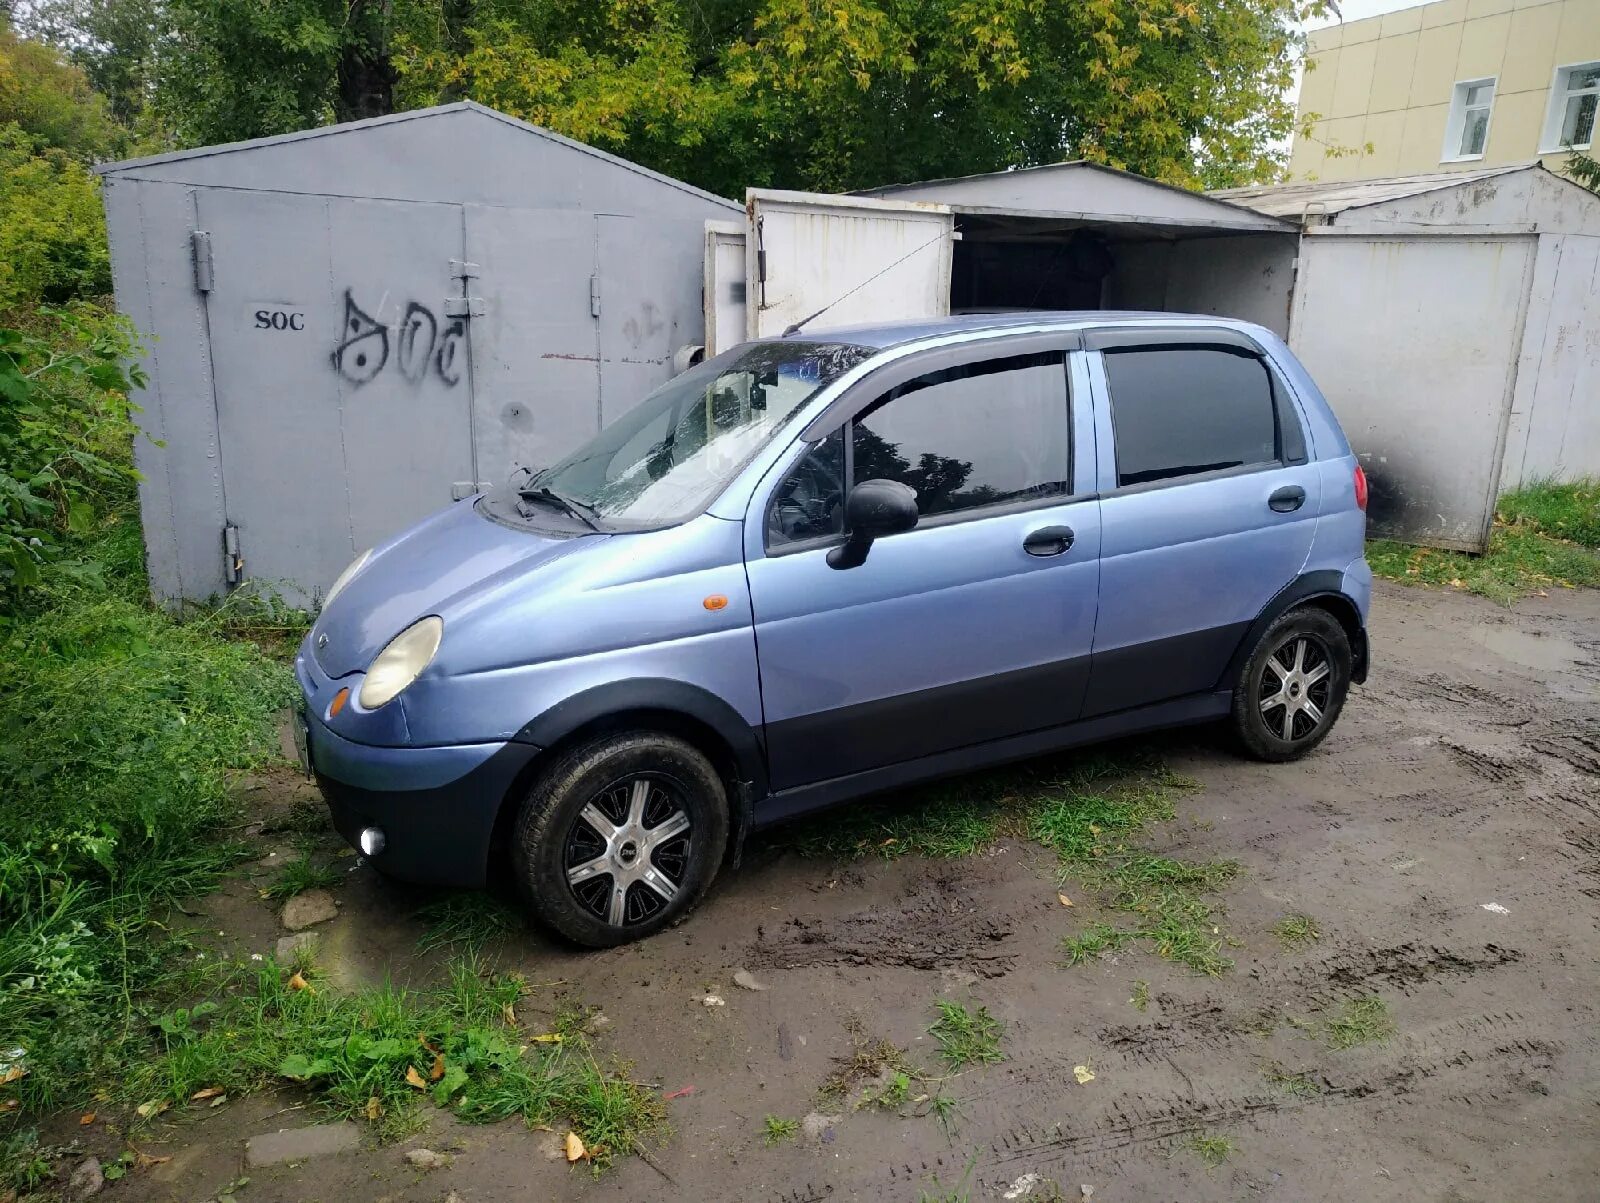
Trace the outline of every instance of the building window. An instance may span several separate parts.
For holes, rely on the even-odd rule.
[[[1495,78],[1480,79],[1455,83],[1442,158],[1443,162],[1482,159],[1486,145],[1495,86]]]
[[[1592,145],[1600,96],[1600,62],[1557,67],[1553,82],[1550,105],[1541,146],[1541,153],[1552,153],[1570,148],[1586,150]]]

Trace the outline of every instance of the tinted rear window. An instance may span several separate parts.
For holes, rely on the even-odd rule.
[[[1278,456],[1273,394],[1266,364],[1254,356],[1217,348],[1108,349],[1105,359],[1113,419],[1119,485],[1131,485],[1277,460]]]

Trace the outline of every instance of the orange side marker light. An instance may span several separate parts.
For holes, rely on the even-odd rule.
[[[350,692],[349,687],[344,687],[336,694],[329,707],[329,719],[335,717],[342,711],[349,699]]]
[[[717,611],[725,608],[728,604],[728,599],[725,595],[719,594],[714,594],[706,597],[703,601],[704,608],[709,611]]]

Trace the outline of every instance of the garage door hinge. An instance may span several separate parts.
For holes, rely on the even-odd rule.
[[[453,259],[449,261],[451,279],[466,279],[475,278],[481,275],[481,266],[474,262]]]
[[[191,247],[196,289],[202,293],[207,293],[213,289],[214,277],[211,238],[209,231],[195,230],[191,232]]]
[[[453,317],[482,317],[486,311],[486,304],[483,298],[475,296],[449,297],[443,301],[443,311],[446,316]]]
[[[239,530],[236,525],[228,524],[223,527],[223,541],[225,557],[224,573],[226,584],[237,585],[243,580],[245,562],[241,550]]]
[[[601,292],[600,279],[598,275],[592,275],[589,282],[591,315],[597,318],[601,313]]]

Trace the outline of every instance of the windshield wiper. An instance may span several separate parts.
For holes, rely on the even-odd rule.
[[[543,501],[580,522],[592,530],[599,531],[598,514],[592,507],[558,493],[547,486],[542,486],[535,488],[524,487],[518,490],[518,495],[522,500]]]

